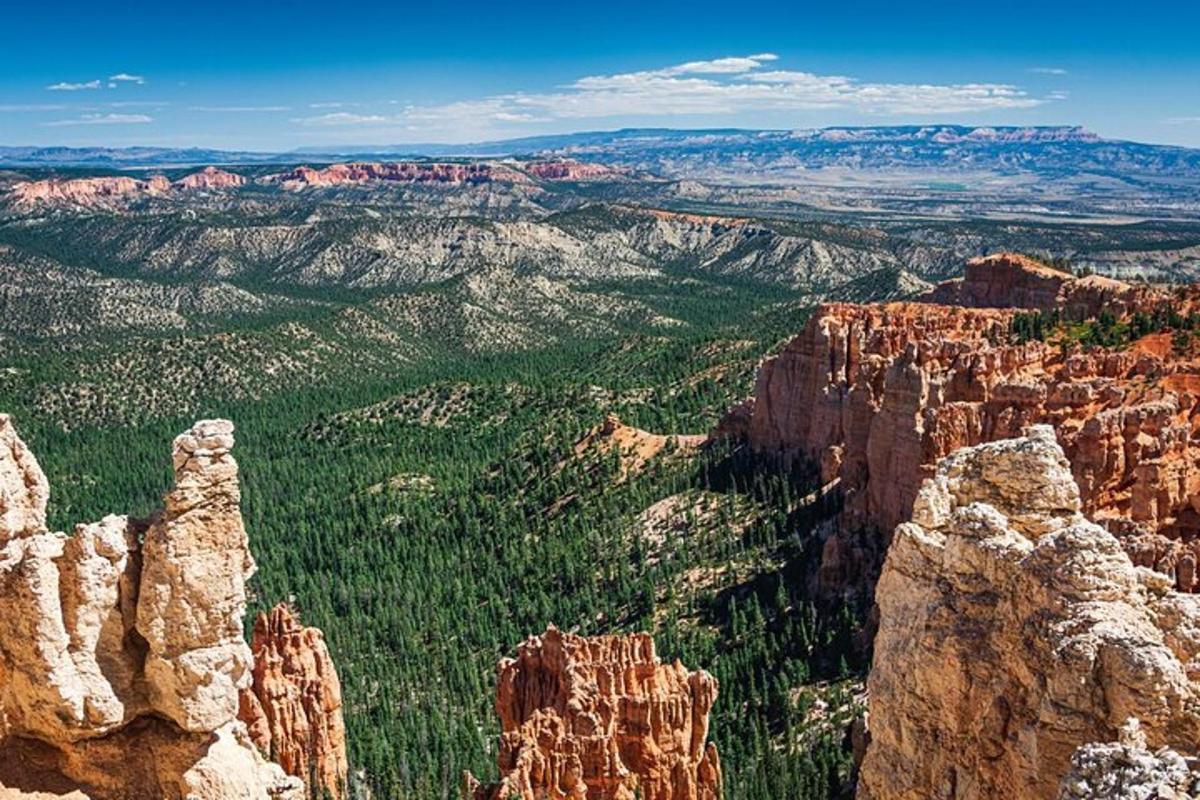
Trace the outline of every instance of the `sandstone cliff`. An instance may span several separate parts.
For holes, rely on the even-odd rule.
[[[308,187],[322,187],[378,181],[454,185],[480,184],[501,181],[512,183],[524,183],[529,181],[527,176],[508,166],[486,162],[470,163],[403,162],[356,162],[335,164],[318,169],[302,165],[288,172],[267,176],[261,179],[263,183],[276,184],[285,189],[298,190]]]
[[[118,515],[77,527],[73,537],[45,530],[46,481],[36,461],[16,436],[7,417],[0,414],[0,665],[0,797],[23,797],[30,793],[71,791],[94,800],[303,798],[303,782],[263,759],[237,715],[240,690],[251,685],[251,652],[241,635],[246,580],[255,570],[241,516],[231,423],[202,421],[176,439],[174,449],[175,486],[165,497],[165,509],[144,523]]]
[[[721,773],[715,745],[706,743],[709,713],[717,695],[717,681],[704,671],[688,672],[680,663],[660,664],[650,635],[582,637],[563,633],[552,626],[543,635],[530,638],[519,647],[516,658],[499,663],[496,706],[502,731],[498,761],[502,778],[498,784],[482,787],[469,773],[463,777],[465,800],[634,800],[713,800],[721,794]]]
[[[1168,579],[1152,570],[1135,567],[1111,533],[1088,521],[1068,462],[1050,426],[1034,426],[1026,436],[965,448],[942,460],[914,499],[911,521],[898,526],[876,592],[881,618],[869,680],[871,740],[861,769],[859,800],[1054,798],[1080,746],[1111,741],[1138,721],[1145,739],[1136,746],[1194,753],[1200,736],[1200,687],[1193,663],[1200,650],[1200,597],[1174,592]],[[1068,796],[1113,797],[1117,794],[1088,794],[1078,779],[1067,785]],[[1077,770],[1098,757],[1094,746],[1076,757]],[[1180,780],[1179,765],[1163,751],[1167,773]],[[1117,777],[1102,769],[1087,780],[1112,784]]]
[[[846,510],[825,544],[820,579],[825,589],[865,592],[877,575],[891,530],[910,515],[919,486],[940,458],[960,447],[1015,436],[1028,424],[1050,423],[1069,457],[1087,515],[1118,533],[1136,562],[1173,576],[1182,590],[1196,589],[1200,541],[1200,449],[1190,433],[1200,421],[1200,361],[1174,353],[1170,333],[1152,334],[1124,349],[1074,350],[1038,341],[1017,342],[1008,335],[1014,309],[968,308],[920,303],[890,303],[878,305],[826,304],[816,310],[802,333],[760,369],[753,398],[726,417],[716,434],[741,436],[759,453],[806,459],[819,466],[821,484],[843,496]],[[1091,296],[1095,282],[1037,268],[1023,278],[1013,273],[1016,256],[977,261],[960,287],[969,296],[999,302],[999,293],[985,287],[987,270],[995,268],[1016,303],[1034,307]],[[1105,290],[1106,308],[1119,308],[1118,298],[1139,298],[1128,308],[1152,309],[1169,302],[1182,308],[1192,302],[1190,293],[1176,297],[1145,287]],[[1053,291],[1036,289],[1048,280]]]
[[[8,199],[17,207],[28,207],[42,204],[60,206],[102,207],[133,199],[170,196],[172,192],[237,188],[247,183],[245,177],[210,166],[198,172],[187,175],[172,183],[162,175],[141,179],[125,176],[115,176],[61,179],[57,178],[19,182],[13,185]]]
[[[323,787],[334,799],[346,796],[348,769],[340,683],[320,629],[302,626],[291,609],[280,604],[269,612],[259,613],[255,623],[251,648],[253,655],[253,684],[242,689],[240,718],[246,723],[255,744],[263,753],[270,753],[288,774],[302,777],[309,785]]]

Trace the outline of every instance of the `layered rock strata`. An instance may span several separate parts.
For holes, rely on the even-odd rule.
[[[660,664],[650,635],[582,637],[563,633],[551,626],[543,635],[531,637],[519,647],[516,658],[503,660],[498,667],[496,708],[502,731],[498,760],[501,776],[499,783],[482,787],[469,773],[464,778],[464,797],[468,800],[634,800],[713,800],[721,795],[721,773],[715,745],[707,741],[708,716],[717,695],[717,681],[705,671],[688,672],[680,663]]]
[[[1175,352],[1170,333],[1151,334],[1123,349],[1081,350],[1038,341],[1016,342],[1009,333],[1014,309],[969,308],[903,302],[874,305],[829,304],[818,307],[801,334],[761,368],[753,397],[726,417],[716,434],[744,437],[754,451],[817,464],[823,486],[842,495],[845,511],[825,544],[820,580],[824,588],[849,592],[867,590],[878,572],[891,530],[910,515],[919,487],[938,460],[959,447],[1015,436],[1028,424],[1051,423],[1070,460],[1086,514],[1118,534],[1137,563],[1171,574],[1185,592],[1200,586],[1200,449],[1192,433],[1200,427],[1200,360]],[[1091,295],[1077,285],[1093,280],[1033,275],[1033,284],[1012,277],[1009,261],[976,262],[963,293],[995,301],[1000,295],[983,287],[982,273],[1000,263],[1001,280],[1020,302],[1033,306]],[[1156,310],[1169,301],[1186,309],[1191,295],[1174,298],[1141,286],[1111,293],[1105,297],[1143,297],[1139,309]],[[1040,294],[1034,287],[1062,280],[1058,287]]]
[[[1200,648],[1200,597],[1175,592],[1164,575],[1134,565],[1111,532],[1087,520],[1071,468],[1050,426],[1032,426],[1027,435],[962,449],[942,459],[913,502],[912,520],[898,526],[875,594],[881,617],[868,684],[871,740],[860,772],[859,800],[1055,798],[1081,746],[1113,741],[1138,721],[1144,739],[1134,743],[1139,750],[1167,748],[1193,755],[1200,737],[1200,688],[1195,667]],[[1077,756],[1076,770],[1091,756]],[[1177,779],[1178,762],[1166,770]]]
[[[346,748],[340,681],[320,630],[302,625],[293,610],[282,604],[267,612],[260,612],[256,619],[251,648],[253,655],[253,684],[242,690],[240,718],[246,723],[252,739],[261,752],[268,753],[291,775],[301,776],[308,785],[320,787],[336,800],[346,796],[349,769]]]
[[[233,426],[223,420],[199,422],[174,443],[175,486],[165,497],[165,508],[145,523],[117,515],[77,527],[73,537],[45,529],[46,481],[36,461],[16,436],[7,417],[0,414],[0,674],[0,796],[13,797],[71,791],[94,800],[303,798],[304,783],[263,759],[238,716],[239,691],[251,685],[251,652],[240,634],[246,599],[244,585],[254,568],[240,512],[236,462],[231,455]]]

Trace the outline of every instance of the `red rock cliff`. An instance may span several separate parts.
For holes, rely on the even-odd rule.
[[[469,774],[464,777],[464,797],[470,800],[585,800],[714,800],[721,795],[721,773],[715,746],[707,742],[708,716],[717,694],[717,681],[704,671],[688,672],[680,663],[660,664],[650,635],[582,637],[563,633],[552,626],[541,636],[532,637],[520,646],[516,657],[499,663],[496,706],[502,729],[499,757],[500,783],[482,787]]]
[[[1136,562],[1168,573],[1185,592],[1197,589],[1196,563],[1200,553],[1200,445],[1192,433],[1200,428],[1200,360],[1173,354],[1170,333],[1153,334],[1125,349],[1068,350],[1038,341],[1015,344],[1008,335],[1013,309],[967,308],[921,303],[891,303],[878,305],[827,304],[816,310],[802,333],[760,369],[753,399],[730,415],[718,432],[742,435],[756,452],[809,459],[819,466],[822,483],[841,492],[846,505],[839,526],[826,542],[820,578],[827,589],[855,589],[873,585],[891,530],[909,516],[918,489],[938,460],[957,448],[1017,436],[1031,423],[1051,423],[1072,465],[1086,514],[1118,534]],[[977,262],[955,291],[989,306],[1002,301],[984,275],[995,266],[1023,308],[1092,296],[1100,285],[1111,309],[1130,310],[1170,302],[1183,309],[1192,303],[1190,290],[1173,297],[1152,289],[1033,270],[1026,277],[1012,270],[1021,260],[1007,256]]]
[[[260,612],[256,619],[251,647],[254,661],[252,685],[242,691],[239,717],[247,724],[251,737],[260,750],[271,755],[288,774],[301,777],[307,784],[327,791],[334,799],[346,796],[348,769],[340,682],[320,629],[303,626],[288,607],[281,604],[268,612]]]

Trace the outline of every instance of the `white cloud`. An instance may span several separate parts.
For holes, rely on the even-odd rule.
[[[122,72],[111,76],[107,79],[111,82],[126,82],[138,84],[140,85],[145,83],[145,77]]]
[[[399,121],[394,117],[378,115],[365,115],[346,112],[334,112],[316,116],[292,120],[306,126],[340,126],[375,125],[393,123]]]
[[[307,107],[314,109],[328,109],[350,107],[354,107],[360,105],[359,103],[351,102],[335,101],[337,102],[319,102],[309,103]]]
[[[1200,116],[1183,116],[1179,117],[1172,117],[1164,120],[1165,124],[1178,125],[1200,124]]]
[[[143,114],[128,114],[110,113],[106,114],[90,113],[76,118],[53,121],[44,124],[53,127],[83,125],[137,124],[152,123],[154,118]]]
[[[227,113],[248,113],[271,112],[282,112],[292,110],[287,106],[191,106],[186,110],[196,112]]]
[[[1069,74],[1067,69],[1056,67],[1046,67],[1032,67],[1027,70],[1027,72],[1037,74],[1061,76]]]
[[[0,104],[0,112],[9,113],[59,111],[68,109],[70,106],[59,104]]]
[[[91,81],[75,83],[67,82],[61,82],[49,85],[45,87],[48,91],[69,91],[92,90],[97,90],[101,88],[101,81],[97,80],[91,80]]]
[[[502,133],[524,124],[624,117],[696,116],[840,109],[867,115],[936,115],[1033,108],[1065,97],[1060,94],[1036,97],[1017,86],[1004,83],[912,83],[864,81],[854,77],[764,68],[778,57],[770,53],[688,62],[651,70],[583,77],[555,90],[544,92],[516,92],[435,105],[407,106],[392,115],[331,113],[295,120],[305,126],[353,126],[388,127],[461,136]]]

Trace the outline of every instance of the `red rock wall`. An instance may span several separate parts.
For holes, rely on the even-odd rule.
[[[755,452],[810,459],[820,466],[822,482],[841,491],[846,505],[838,533],[829,538],[823,558],[822,582],[835,589],[873,584],[891,530],[910,515],[917,490],[938,459],[960,447],[1017,436],[1031,423],[1053,424],[1080,486],[1086,514],[1118,533],[1137,562],[1173,575],[1182,590],[1194,591],[1200,543],[1200,505],[1191,501],[1200,491],[1200,447],[1192,443],[1193,431],[1200,428],[1200,360],[1175,356],[1168,334],[1154,334],[1126,349],[1068,353],[1041,342],[1009,344],[1008,329],[1013,310],[962,308],[920,303],[869,305],[832,304],[819,307],[801,334],[761,368],[752,401],[731,413],[717,432],[744,436]],[[1139,287],[1155,303],[1165,299]]]

